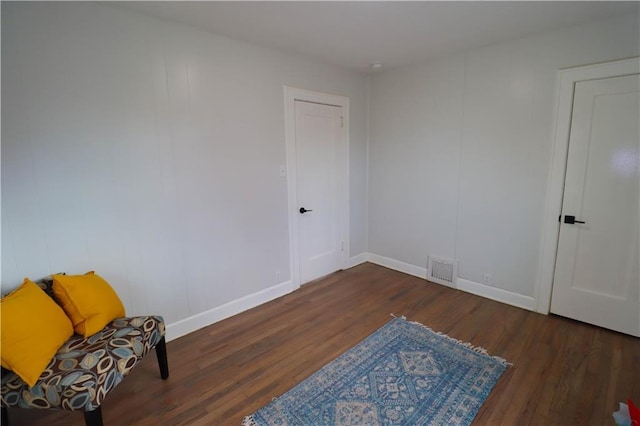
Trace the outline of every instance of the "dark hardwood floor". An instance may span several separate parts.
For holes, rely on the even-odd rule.
[[[503,357],[513,364],[503,375],[476,417],[473,425],[613,425],[611,414],[620,402],[631,398],[640,403],[640,339],[555,316],[545,316],[451,289],[371,264],[364,264],[306,285],[298,291],[168,343],[170,377],[166,382],[160,379],[155,355],[151,354],[107,398],[102,408],[105,425],[239,425],[243,418],[286,391],[390,320],[390,314],[402,315],[456,338],[486,348],[491,355]],[[83,425],[81,413],[12,409],[9,414],[11,425]]]

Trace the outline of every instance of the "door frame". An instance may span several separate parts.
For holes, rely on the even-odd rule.
[[[294,290],[299,288],[301,284],[300,272],[299,229],[298,199],[297,164],[295,133],[295,101],[300,101],[342,107],[343,125],[343,143],[339,153],[340,161],[338,165],[338,207],[339,223],[337,224],[342,244],[340,260],[340,268],[347,269],[349,261],[349,180],[349,97],[293,87],[284,85],[286,162],[288,199],[288,211],[290,266],[291,283]]]
[[[557,74],[555,117],[555,122],[552,148],[551,167],[548,183],[542,242],[542,252],[539,264],[537,284],[537,312],[549,315],[550,309],[560,228],[559,217],[562,211],[562,207],[572,114],[575,83],[579,81],[591,80],[637,74],[640,72],[640,57],[635,58],[559,70]]]

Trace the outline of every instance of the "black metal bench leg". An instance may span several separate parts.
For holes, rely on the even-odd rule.
[[[3,426],[8,426],[9,422],[8,417],[8,412],[6,407],[1,407],[1,415],[0,424]]]
[[[101,408],[100,406],[95,409],[91,411],[85,411],[84,413],[85,425],[88,426],[103,426]]]
[[[167,354],[165,338],[163,337],[158,343],[155,348],[162,380],[166,380],[169,376],[169,372]]]

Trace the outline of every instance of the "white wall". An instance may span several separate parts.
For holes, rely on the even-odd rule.
[[[115,286],[130,314],[159,313],[171,324],[290,280],[286,179],[279,177],[279,166],[285,164],[283,85],[336,93],[351,98],[350,148],[351,168],[351,249],[354,254],[366,251],[366,79],[355,73],[316,62],[103,5],[82,3],[2,3],[2,292],[17,286],[25,275],[37,279],[54,272],[82,273],[94,268]]]
[[[640,53],[636,16],[592,24],[472,50],[417,66],[384,72],[370,78],[324,64],[98,4],[2,2],[2,292],[13,288],[27,275],[34,279],[59,271],[80,273],[93,268],[114,284],[130,313],[162,313],[170,324],[206,324],[212,309],[222,315],[276,294],[275,285],[289,280],[286,181],[278,176],[279,166],[285,163],[283,84],[344,95],[351,98],[350,195],[351,255],[360,260],[375,258],[415,271],[423,271],[429,254],[458,258],[460,282],[481,283],[485,272],[492,273],[492,283],[483,292],[506,291],[533,305],[550,159],[556,72],[558,68],[628,57]]]
[[[389,263],[405,264],[404,269],[425,268],[429,254],[458,258],[458,276],[476,291],[534,309],[547,185],[550,166],[556,71],[561,68],[631,57],[640,54],[638,17],[630,16],[479,48],[417,66],[385,72],[372,77],[370,83],[370,113],[369,252]],[[486,272],[493,277],[489,286],[479,286]]]

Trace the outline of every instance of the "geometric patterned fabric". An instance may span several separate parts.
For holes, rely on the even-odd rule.
[[[418,323],[407,321],[403,318],[395,318],[360,343],[272,402],[244,419],[243,425],[460,425],[470,424],[493,387],[507,367],[507,362],[501,358],[489,356],[484,350],[435,332]]]
[[[43,372],[35,386],[31,388],[14,373],[3,369],[1,388],[1,407],[14,407],[91,411],[100,406],[105,396],[122,381],[131,370],[149,351],[155,347],[165,334],[164,319],[159,316],[122,317],[114,320],[97,333],[87,338],[74,334],[59,350]]]

